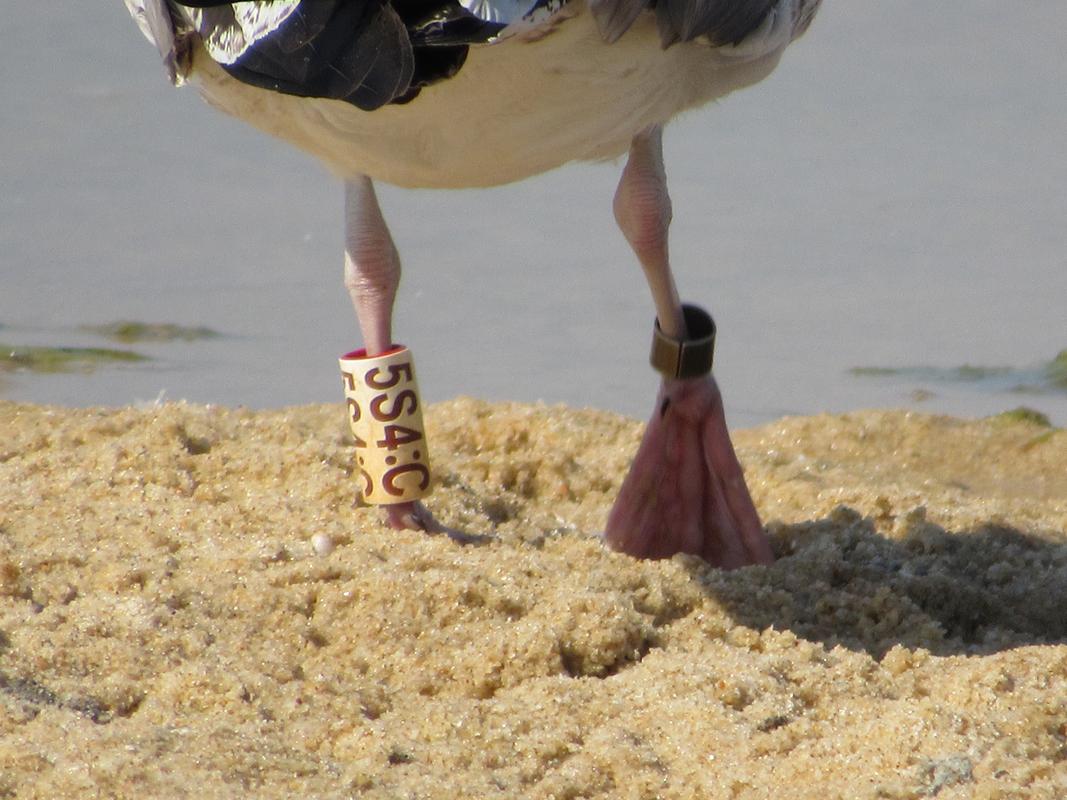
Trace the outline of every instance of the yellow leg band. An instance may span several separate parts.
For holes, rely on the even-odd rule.
[[[369,358],[363,349],[343,355],[339,360],[351,429],[355,438],[357,458],[361,476],[361,495],[367,503],[382,505],[413,501],[423,497],[430,492],[430,465],[412,356],[407,347],[397,346],[381,355]]]

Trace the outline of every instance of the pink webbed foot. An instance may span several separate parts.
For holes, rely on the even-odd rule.
[[[461,544],[480,544],[490,541],[493,537],[485,535],[467,533],[443,525],[435,519],[430,511],[420,501],[414,501],[383,506],[386,525],[395,530],[419,530],[433,535],[442,534]]]
[[[666,379],[637,454],[609,516],[604,538],[611,548],[641,558],[664,558],[679,553],[697,554],[713,565],[729,569],[752,564],[772,564],[773,553],[750,495],[726,427],[721,395],[712,376],[690,380]]]

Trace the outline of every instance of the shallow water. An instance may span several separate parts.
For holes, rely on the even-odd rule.
[[[717,367],[733,424],[750,425],[783,415],[889,406],[982,416],[1026,404],[1067,425],[1067,394],[1015,392],[1010,384],[929,380],[920,370],[876,378],[850,375],[851,367],[1036,366],[1067,346],[1067,159],[1062,158],[1067,126],[1067,65],[1061,49],[1067,7],[1058,2],[938,4],[827,3],[808,36],[788,52],[778,73],[762,85],[684,118],[667,130],[667,160],[675,212],[673,256],[683,297],[709,305],[720,326]],[[210,327],[225,334],[216,340],[131,345],[153,361],[65,374],[0,373],[0,398],[80,405],[171,399],[263,407],[341,399],[335,356],[360,344],[355,319],[341,285],[341,191],[310,159],[203,106],[193,90],[173,91],[121,3],[69,5],[12,5],[0,26],[0,73],[6,75],[0,144],[0,341],[7,344],[107,346],[109,341],[79,328],[124,319]],[[656,384],[646,361],[652,312],[642,278],[611,217],[610,202],[620,165],[575,165],[514,186],[471,192],[418,192],[380,187],[383,206],[406,264],[396,334],[415,351],[427,401],[463,394],[597,406],[643,417]]]

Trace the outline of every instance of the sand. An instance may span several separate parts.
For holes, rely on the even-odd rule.
[[[596,537],[641,432],[639,423],[601,412],[459,400],[430,408],[427,418],[439,482],[431,504],[444,523],[494,537],[481,547],[381,527],[376,510],[353,505],[352,452],[339,405],[263,412],[178,404],[140,409],[72,409],[0,403],[0,798],[126,797],[611,798],[1067,798],[1067,432],[1006,420],[967,421],[887,411],[785,420],[736,434],[738,449],[780,558],[775,565],[723,573],[690,556],[645,563],[607,551]]]

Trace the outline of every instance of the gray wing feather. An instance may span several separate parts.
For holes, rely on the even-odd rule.
[[[621,37],[631,26],[640,14],[648,8],[647,0],[591,0],[589,4],[590,9],[595,19],[602,38],[609,43],[613,43]]]
[[[706,36],[714,46],[734,45],[759,28],[768,15],[783,0],[590,0],[590,6],[603,38],[609,42],[618,39],[634,22],[642,10],[654,8],[661,40],[665,48],[678,41],[689,41],[700,36]]]
[[[657,22],[661,38],[665,45],[678,41],[689,41],[698,36],[705,35],[716,45],[736,45],[750,33],[757,29],[771,10],[778,4],[778,0],[667,0],[656,3]]]

